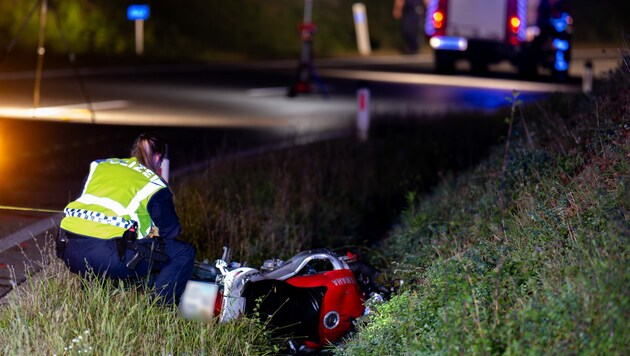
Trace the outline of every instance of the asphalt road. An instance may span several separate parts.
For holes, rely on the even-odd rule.
[[[79,70],[86,90],[82,92],[72,70],[50,70],[44,72],[39,108],[33,112],[33,72],[0,73],[0,117],[37,118],[42,120],[123,125],[143,125],[201,127],[261,128],[305,134],[337,129],[353,118],[357,84],[361,81],[369,82],[372,92],[373,112],[404,109],[416,112],[436,112],[450,110],[492,109],[505,104],[505,94],[515,90],[534,96],[554,91],[579,90],[579,77],[574,77],[565,84],[559,85],[543,81],[521,82],[508,68],[497,66],[487,77],[473,77],[463,68],[456,76],[437,76],[432,73],[431,56],[421,55],[326,60],[315,61],[316,72],[321,78],[321,86],[314,80],[313,90],[321,92],[289,98],[285,95],[295,76],[296,61],[283,61],[220,65],[166,66],[84,69]]]

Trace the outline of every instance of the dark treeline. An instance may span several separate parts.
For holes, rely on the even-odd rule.
[[[191,59],[270,58],[292,58],[300,52],[298,25],[303,20],[304,0],[238,0],[222,1],[190,0],[184,1],[152,0],[147,2],[151,8],[151,17],[145,24],[145,49],[147,57]],[[47,50],[57,54],[67,52],[61,33],[75,53],[86,55],[106,55],[110,57],[134,56],[134,24],[125,17],[128,5],[142,2],[127,0],[104,1],[100,0],[47,0],[50,8],[46,30]],[[607,43],[621,43],[624,31],[629,26],[622,16],[630,12],[630,2],[623,0],[575,0],[570,2],[575,20],[575,42]],[[320,56],[356,53],[356,48],[351,8],[354,0],[315,0],[313,4],[313,19],[318,27],[314,43],[314,53]],[[37,41],[39,12],[35,9],[27,22],[28,15],[40,0],[2,0],[0,4],[0,49],[5,50],[25,23],[24,30],[16,41],[12,52],[33,52]],[[401,46],[399,24],[391,16],[392,1],[366,0],[372,45],[374,49],[398,50]]]

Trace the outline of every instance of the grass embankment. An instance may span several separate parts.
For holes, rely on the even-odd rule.
[[[366,142],[357,141],[353,137],[317,143],[238,160],[219,160],[207,171],[175,182],[176,202],[186,238],[196,246],[198,257],[211,259],[221,256],[222,246],[231,246],[236,261],[247,261],[252,266],[259,267],[263,259],[274,257],[285,259],[300,251],[314,247],[341,248],[361,248],[383,239],[393,220],[397,219],[404,205],[406,192],[411,189],[425,192],[439,180],[439,175],[461,170],[476,164],[505,131],[505,124],[500,116],[484,117],[465,115],[435,119],[411,119],[393,115],[375,121],[374,135]]]
[[[630,226],[630,119],[630,74],[626,70],[613,76],[596,95],[576,97],[556,96],[539,106],[515,111],[513,135],[508,146],[500,147],[485,161],[469,173],[445,181],[428,197],[411,203],[403,215],[404,220],[390,235],[386,248],[388,259],[400,262],[390,272],[406,281],[401,293],[376,309],[376,313],[340,351],[353,354],[465,353],[486,354],[626,354],[630,348],[630,270],[629,266]],[[532,141],[526,140],[526,126]]]
[[[144,292],[138,288],[106,282],[101,284],[87,282],[70,273],[60,260],[56,259],[50,247],[42,247],[43,269],[6,297],[0,311],[0,353],[4,355],[63,355],[94,354],[101,355],[142,354],[146,355],[201,354],[221,355],[234,354],[259,354],[272,353],[276,350],[263,326],[255,321],[247,319],[221,324],[217,322],[208,324],[186,320],[178,316],[176,308],[160,306],[150,300]]]

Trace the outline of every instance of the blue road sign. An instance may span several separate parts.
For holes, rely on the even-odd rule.
[[[143,5],[133,4],[135,5],[130,5],[127,10],[127,16],[129,20],[146,20],[149,18],[150,12],[149,5]]]

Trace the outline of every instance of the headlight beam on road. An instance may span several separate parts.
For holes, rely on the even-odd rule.
[[[432,85],[458,87],[489,89],[527,91],[528,92],[579,92],[580,88],[574,85],[551,83],[541,83],[524,81],[474,77],[454,76],[447,76],[431,74],[421,74],[367,71],[355,70],[331,69],[322,69],[317,72],[323,77],[394,83]]]

